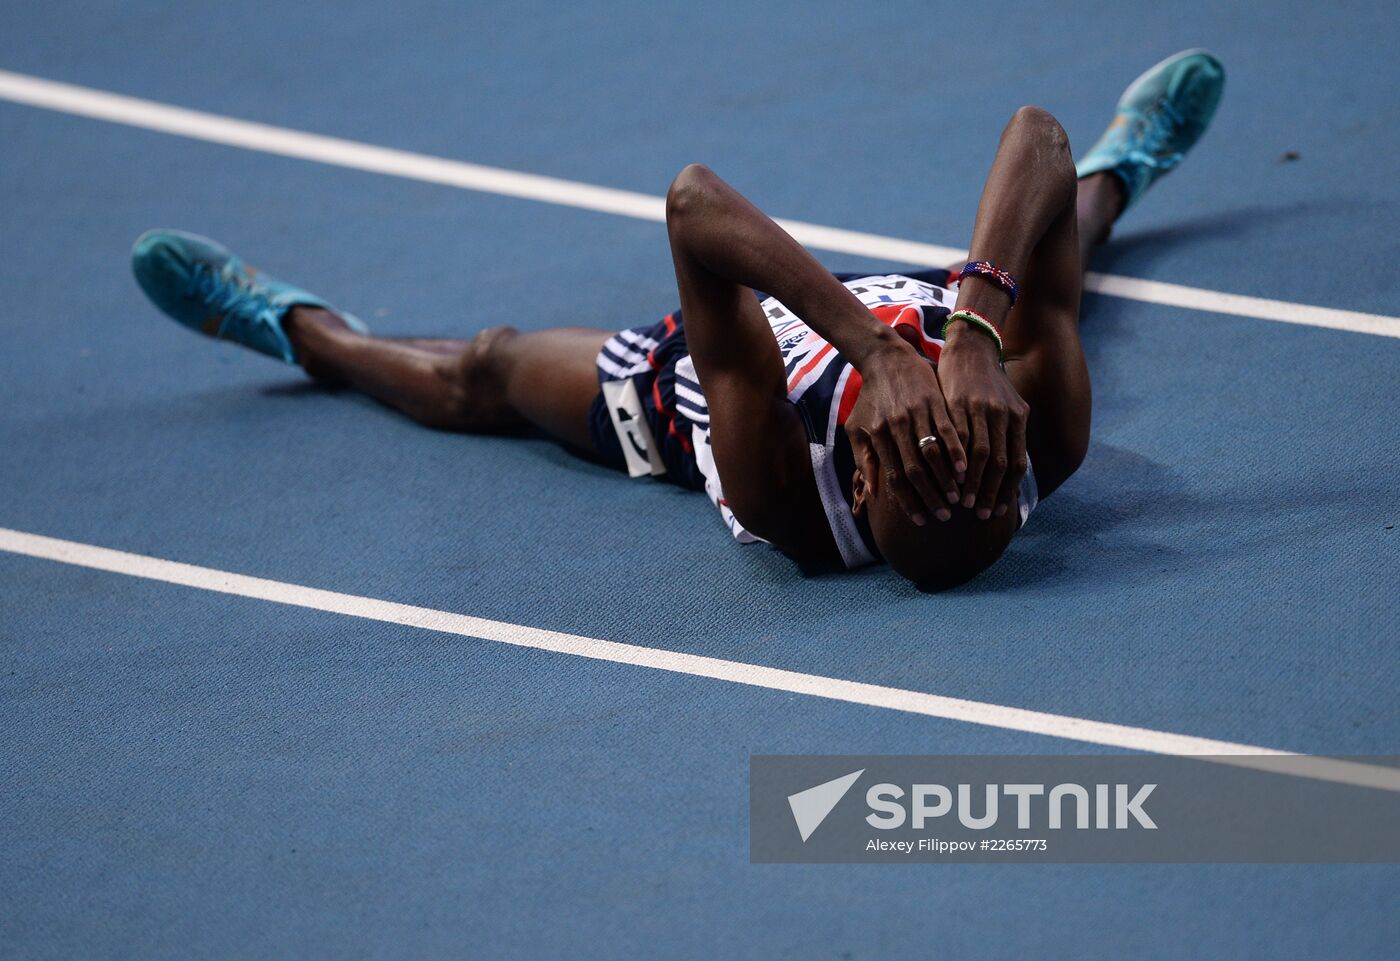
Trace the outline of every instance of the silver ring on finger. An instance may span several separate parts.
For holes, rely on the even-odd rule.
[[[931,447],[937,447],[941,440],[935,435],[929,435],[918,439],[918,446],[921,451],[925,451]]]

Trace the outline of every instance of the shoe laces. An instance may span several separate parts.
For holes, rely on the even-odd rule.
[[[201,301],[209,311],[223,317],[220,333],[232,322],[246,324],[257,324],[272,307],[248,278],[239,272],[217,270],[207,263],[201,262],[195,265],[191,276],[190,287],[191,293]]]
[[[1180,157],[1179,151],[1164,152],[1162,148],[1170,145],[1185,120],[1169,99],[1161,98],[1146,109],[1135,114],[1130,130],[1126,135],[1133,141],[1134,152],[1139,154],[1142,161],[1151,164],[1172,163]]]

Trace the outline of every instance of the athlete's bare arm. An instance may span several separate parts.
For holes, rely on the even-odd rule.
[[[926,523],[928,513],[948,510],[948,491],[957,489],[951,465],[962,453],[933,370],[910,345],[877,319],[794,239],[707,168],[695,164],[680,172],[668,195],[668,226],[689,347],[710,408],[715,459],[730,506],[744,526],[798,556],[835,553],[816,492],[803,428],[787,399],[783,365],[770,328],[751,289],[762,289],[777,297],[841,352],[862,373],[872,441],[889,453],[888,473],[914,523]],[[938,429],[953,456],[930,463],[918,449],[917,439]],[[909,475],[937,478],[921,491],[904,480]]]
[[[1072,326],[1077,323],[1082,280],[1074,231],[1076,180],[1065,133],[1049,113],[1037,107],[1022,107],[1007,124],[980,200],[970,246],[970,259],[992,262],[1024,280],[1019,306],[1013,311],[1009,295],[999,286],[975,274],[961,279],[957,307],[975,310],[1001,328],[1015,358],[1031,349],[1054,315]],[[998,365],[994,341],[966,323],[953,324],[939,362],[939,375],[948,407],[970,456],[962,503],[984,521],[1015,508],[1016,493],[1027,468],[1027,426],[1030,409],[1012,380]]]
[[[966,277],[960,285],[958,304],[978,311],[1001,327],[1006,345],[1005,376],[996,367],[993,345],[986,336],[962,323],[954,325],[940,360],[939,375],[952,416],[969,437],[970,467],[965,498],[974,496],[978,516],[1010,506],[1029,450],[1041,496],[1047,496],[1080,466],[1088,446],[1091,391],[1078,331],[1084,265],[1091,247],[1103,241],[1124,203],[1120,180],[1110,174],[1098,174],[1077,182],[1066,133],[1047,111],[1025,106],[1007,124],[981,199],[971,245],[971,257],[999,264],[1020,278],[1020,295],[1014,310],[1002,289],[978,277]],[[1013,390],[1029,407],[1012,402]]]
[[[742,522],[745,508],[760,528],[775,509],[801,502],[788,494],[791,475],[806,469],[793,444],[767,446],[759,439],[793,432],[776,345],[747,287],[770,290],[846,355],[866,379],[861,397],[846,426],[866,479],[887,486],[917,525],[929,512],[946,519],[948,501],[959,501],[984,521],[1011,512],[1027,465],[1028,429],[1033,427],[1046,489],[1053,489],[1082,459],[1082,442],[1064,435],[1087,435],[1088,375],[1076,379],[1062,397],[1044,395],[1084,369],[1075,333],[1082,279],[1075,219],[1075,177],[1064,132],[1048,112],[1025,106],[1008,122],[982,195],[970,247],[972,258],[992,261],[1024,279],[1021,307],[1012,313],[1008,295],[980,277],[970,276],[959,287],[959,306],[976,310],[1003,328],[1008,350],[1006,373],[998,366],[993,341],[969,326],[955,323],[936,373],[919,361],[912,348],[877,321],[796,242],[708,169],[692,165],[678,177],[669,196],[668,219],[690,342],[702,383],[721,409],[714,436],[717,464]],[[916,441],[937,431],[947,456],[921,456]],[[1050,409],[1032,422],[1027,394],[1046,400]],[[1047,363],[1064,364],[1066,372],[1047,373]],[[1066,431],[1065,420],[1085,425]]]

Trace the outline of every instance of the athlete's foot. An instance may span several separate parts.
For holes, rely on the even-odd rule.
[[[138,239],[132,251],[132,267],[139,285],[158,308],[181,324],[212,337],[229,340],[289,363],[297,363],[297,352],[284,327],[285,316],[295,307],[312,307],[339,317],[346,327],[367,334],[367,327],[351,314],[335,313],[328,303],[306,291],[257,271],[217,242],[192,234],[171,230],[151,230]]]
[[[1086,179],[1096,173],[1110,173],[1120,180],[1124,193],[1124,209],[1136,202],[1157,179],[1176,167],[1204,133],[1217,108],[1224,86],[1224,70],[1219,60],[1205,50],[1190,50],[1171,56],[1142,74],[1127,88],[1120,99],[1116,117],[1101,138],[1077,164],[1079,176]]]

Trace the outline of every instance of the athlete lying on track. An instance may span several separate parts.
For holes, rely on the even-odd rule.
[[[137,280],[161,310],[190,327],[299,365],[321,383],[352,386],[433,428],[470,432],[538,431],[608,466],[706,491],[739,541],[766,540],[810,570],[883,561],[924,589],[946,588],[971,578],[998,558],[1033,509],[1080,467],[1089,441],[1091,386],[1077,332],[1084,264],[1119,215],[1196,142],[1214,113],[1224,81],[1220,63],[1203,51],[1186,51],[1155,66],[1127,88],[1113,124],[1076,169],[1065,134],[1051,114],[1032,106],[1018,110],[1005,129],[979,204],[967,266],[880,276],[834,276],[770,219],[702,165],[684,168],[667,193],[667,224],[682,309],[656,325],[620,331],[565,328],[526,332],[498,326],[468,340],[372,338],[361,322],[309,293],[261,274],[212,241],[176,231],[151,231],[138,240],[132,256]]]

